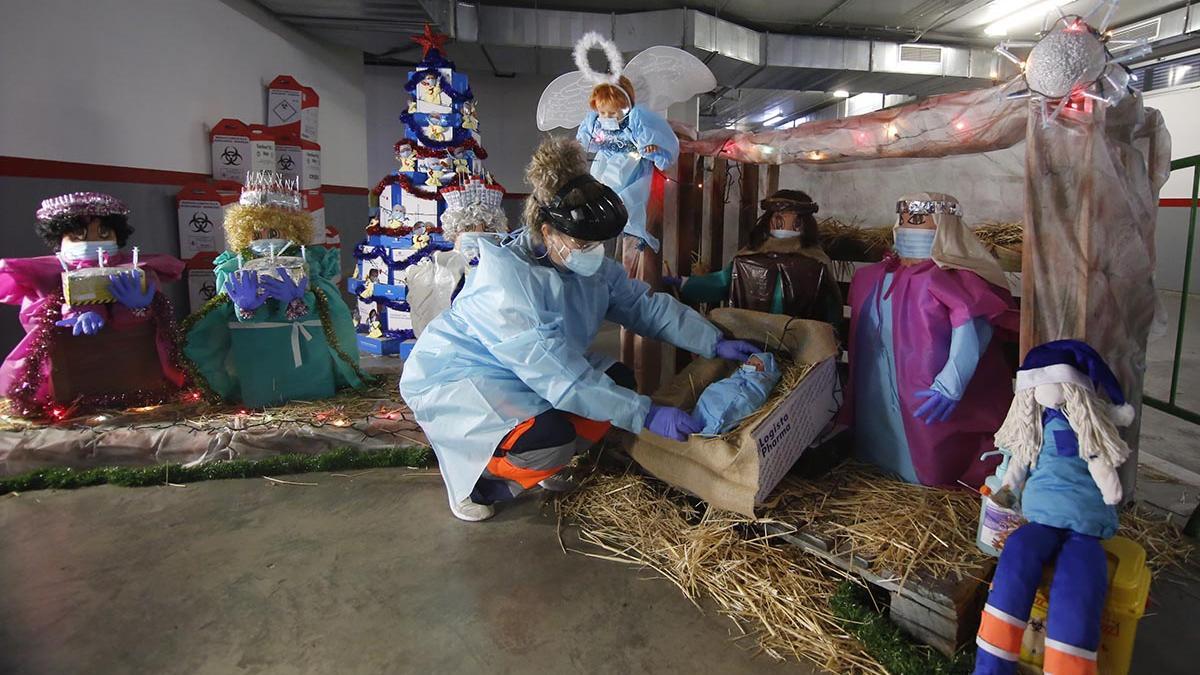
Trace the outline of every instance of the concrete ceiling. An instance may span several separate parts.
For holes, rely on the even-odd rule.
[[[689,0],[490,0],[482,3],[447,0],[257,0],[275,15],[323,40],[364,51],[368,63],[407,65],[418,62],[422,51],[409,39],[428,23],[447,33],[462,32],[461,16],[476,16],[475,35],[462,34],[448,45],[447,54],[463,70],[490,71],[499,76],[526,74],[556,75],[573,69],[568,40],[590,28],[617,35],[641,32],[644,45],[631,49],[631,54],[659,41],[684,47],[707,62],[721,86],[701,102],[703,127],[759,122],[775,110],[791,120],[834,103],[833,90],[921,96],[989,85],[1006,75],[975,64],[983,52],[1004,38],[1031,38],[1042,28],[1045,11],[1028,12],[1029,5],[1047,4],[1046,0]],[[680,17],[699,13],[720,20],[715,22],[737,31],[739,26],[774,42],[762,47],[767,61],[751,62],[680,42]],[[875,45],[916,44],[945,45],[973,64],[969,75],[907,73],[876,67]],[[770,52],[777,45],[795,39],[788,36],[817,36],[846,40],[844,49],[834,42],[818,47],[839,56],[869,46],[866,68],[811,67],[798,61],[773,65]],[[1110,24],[1119,26],[1187,4],[1178,0],[1122,0]],[[529,31],[529,13],[501,12],[501,8],[535,9],[542,27],[534,32],[540,40],[551,34],[550,42],[519,39]],[[1087,14],[1099,0],[1061,0],[1062,11]],[[990,23],[1009,17],[1006,36],[984,34]],[[793,54],[812,55],[814,46],[802,41],[791,48]],[[638,16],[633,27],[621,17]]]

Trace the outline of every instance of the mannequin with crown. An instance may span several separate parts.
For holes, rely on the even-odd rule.
[[[453,250],[435,252],[407,272],[407,299],[410,306],[414,334],[419,337],[424,327],[451,304],[479,260],[479,241],[484,240],[498,241],[507,230],[507,218],[501,206],[504,191],[494,184],[487,184],[479,180],[469,180],[458,186],[441,191],[447,207],[441,217],[444,238],[454,244]]]
[[[302,208],[297,184],[271,172],[249,174],[238,203],[231,207],[225,218],[226,240],[230,248],[214,261],[216,285],[222,292],[189,319],[183,352],[193,365],[201,385],[213,396],[255,407],[279,404],[295,399],[314,400],[332,396],[339,388],[363,388],[369,379],[360,369],[351,314],[334,284],[341,271],[337,250],[305,246],[312,238],[312,219]]]
[[[54,255],[0,260],[0,301],[20,306],[20,320],[27,334],[0,366],[0,395],[10,398],[18,415],[62,417],[70,410],[98,406],[144,405],[164,401],[184,384],[184,375],[178,363],[173,314],[169,301],[159,292],[160,284],[179,280],[184,263],[169,255],[140,255],[138,248],[122,251],[134,229],[128,223],[129,210],[123,202],[107,194],[82,191],[44,200],[37,212],[37,231]],[[122,372],[120,377],[92,377],[87,371],[103,371],[106,363]]]

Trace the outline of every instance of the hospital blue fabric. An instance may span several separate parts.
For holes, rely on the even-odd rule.
[[[733,374],[708,386],[699,397],[693,414],[705,424],[702,435],[717,435],[727,432],[765,403],[782,375],[771,353],[758,353],[753,355],[762,361],[764,368],[761,372],[751,366],[742,366]]]
[[[896,379],[892,300],[885,291],[892,286],[893,274],[889,272],[884,277],[872,301],[866,304],[859,318],[858,343],[855,348],[856,368],[855,385],[858,409],[876,411],[872,420],[855,425],[856,453],[862,459],[897,474],[910,483],[919,483],[906,439]]]
[[[935,378],[931,388],[956,401],[961,400],[981,358],[988,346],[993,334],[993,328],[990,322],[983,318],[976,318],[957,327],[952,330],[947,363]]]
[[[647,232],[647,209],[654,166],[664,171],[675,162],[679,153],[679,143],[674,131],[663,117],[640,106],[634,105],[618,130],[610,131],[601,129],[597,121],[599,115],[594,111],[588,113],[577,131],[577,139],[587,151],[596,153],[591,169],[591,175],[618,193],[628,212],[628,220],[623,232],[646,242],[656,252],[660,251],[660,241]],[[656,152],[644,156],[641,151],[650,144],[659,147]]]
[[[598,274],[586,277],[559,270],[533,253],[528,235],[524,233],[501,246],[481,241],[479,265],[449,309],[437,317],[421,335],[404,367],[399,388],[433,446],[453,504],[468,496],[500,441],[519,423],[551,409],[608,422],[635,433],[641,432],[651,399],[619,386],[603,372],[616,361],[587,352],[604,319],[616,322],[636,333],[711,358],[722,333],[695,311],[666,294],[653,294],[644,282],[629,279],[619,262],[606,258]]]
[[[1049,589],[1046,639],[1091,652],[1098,651],[1100,640],[1100,620],[1106,599],[1108,582],[1106,556],[1099,538],[1038,523],[1029,523],[1019,528],[1008,537],[997,566],[987,605],[1021,622],[1027,623],[1037,589],[1043,577],[1043,567],[1053,563],[1055,570]],[[1016,662],[1001,658],[981,646],[977,653],[974,674],[979,675],[1009,675],[1016,671]]]
[[[1109,538],[1116,532],[1119,522],[1116,506],[1104,504],[1102,494],[1089,473],[1086,460],[1079,456],[1077,438],[1063,414],[1057,410],[1047,409],[1043,416],[1043,436],[1042,447],[1035,466],[1031,470],[1021,495],[1022,514],[1029,521],[1070,530],[1099,538]]]

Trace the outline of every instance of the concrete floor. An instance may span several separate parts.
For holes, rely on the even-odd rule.
[[[812,673],[809,667],[757,658],[730,642],[730,621],[696,609],[671,584],[629,567],[560,551],[553,515],[543,515],[536,500],[523,501],[486,524],[464,524],[450,517],[439,477],[399,469],[374,471],[351,478],[316,473],[292,478],[319,486],[276,485],[261,479],[218,481],[177,488],[124,489],[105,486],[69,492],[36,492],[0,499],[0,673],[154,673],[158,674],[303,673]]]

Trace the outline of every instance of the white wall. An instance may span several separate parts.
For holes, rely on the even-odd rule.
[[[1145,95],[1145,106],[1157,109],[1162,113],[1171,137],[1172,148],[1171,155],[1174,160],[1200,154],[1200,88],[1200,84],[1187,87],[1182,87],[1168,90],[1152,91]],[[1190,198],[1192,178],[1189,171],[1178,171],[1173,173],[1161,193],[1162,198]]]
[[[363,187],[367,185],[365,107],[362,57],[359,51],[325,46],[287,26],[249,0],[40,0],[4,3],[0,53],[0,155],[202,173],[211,171],[207,129],[225,116],[260,124],[265,118],[265,84],[279,74],[289,74],[316,90],[320,97],[319,138],[325,184]]]
[[[524,180],[524,168],[544,134],[536,128],[536,106],[541,93],[553,78],[539,75],[521,75],[511,78],[499,78],[488,72],[463,71],[467,77],[478,106],[482,144],[489,154],[486,165],[496,179],[510,192],[518,193],[529,192]],[[367,66],[365,78],[368,170],[372,186],[396,167],[392,149],[395,142],[403,136],[403,128],[397,116],[406,109],[408,97],[403,89],[410,67]]]

